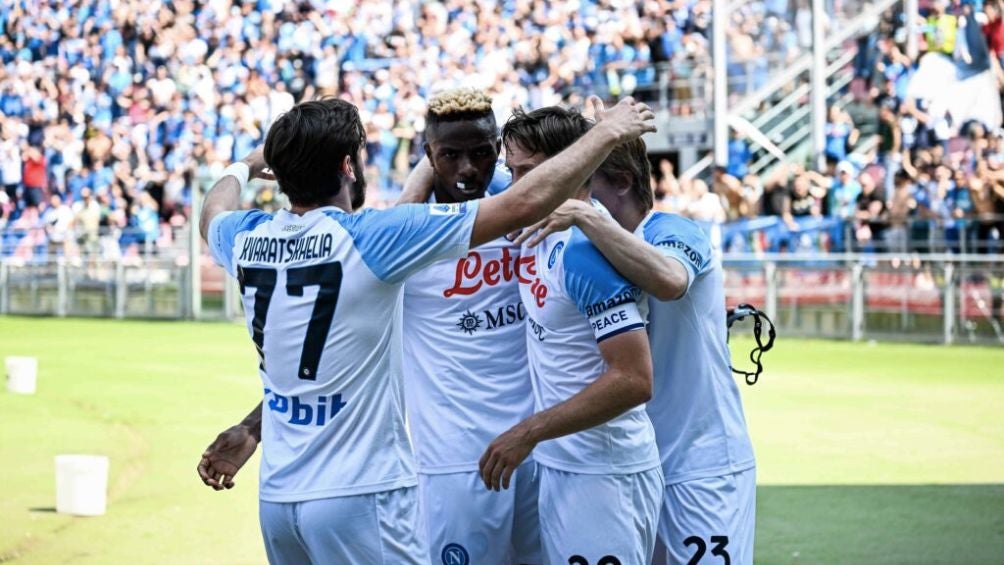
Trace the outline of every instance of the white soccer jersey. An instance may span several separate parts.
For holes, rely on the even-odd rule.
[[[526,358],[525,324],[526,312],[518,294],[519,248],[503,237],[471,251],[461,259],[441,261],[415,274],[405,285],[403,339],[403,371],[410,428],[420,473],[451,473],[477,470],[480,457],[494,438],[533,413],[533,398]]]
[[[754,457],[744,418],[740,395],[730,369],[722,269],[719,260],[713,255],[710,241],[697,224],[680,216],[653,211],[640,224],[635,234],[684,265],[688,272],[688,289],[682,298],[674,301],[649,300],[649,332],[654,368],[653,396],[646,406],[655,427],[665,480],[669,484],[739,472],[754,466]]]
[[[639,291],[619,275],[577,227],[549,236],[534,248],[523,248],[524,260],[520,275],[520,293],[527,312],[527,350],[534,390],[536,411],[542,411],[568,399],[597,379],[608,368],[597,346],[598,342],[627,331],[643,331],[645,324],[638,307]],[[604,424],[578,433],[543,442],[536,447],[534,458],[541,464],[563,471],[586,474],[627,474],[648,470],[660,465],[653,428],[643,406],[638,406]]]
[[[261,356],[260,374],[265,388],[262,430],[263,453],[260,482],[260,499],[272,502],[290,502],[384,491],[417,484],[410,447],[405,432],[399,378],[390,361],[392,325],[398,313],[403,281],[414,272],[434,262],[467,253],[478,203],[413,205],[350,214],[333,207],[320,208],[299,216],[283,210],[272,216],[258,210],[222,214],[213,219],[208,240],[215,260],[241,282],[248,328]]]

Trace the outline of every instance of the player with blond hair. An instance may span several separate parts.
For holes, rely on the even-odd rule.
[[[525,312],[519,297],[519,247],[502,236],[471,251],[462,258],[440,261],[415,274],[405,285],[402,330],[405,401],[419,477],[420,512],[428,536],[431,562],[451,564],[478,563],[541,563],[537,501],[537,481],[532,460],[517,470],[512,489],[501,494],[484,489],[477,470],[480,453],[490,440],[533,412],[533,396],[526,359]],[[511,183],[511,176],[497,161],[501,145],[490,97],[478,90],[464,88],[442,92],[429,100],[424,148],[427,157],[418,168],[400,202],[426,202],[426,176],[436,203],[460,203],[502,191]]]

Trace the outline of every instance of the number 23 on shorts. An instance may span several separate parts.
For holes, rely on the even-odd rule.
[[[714,545],[711,550],[711,555],[720,557],[723,561],[724,565],[731,565],[730,557],[725,548],[728,543],[728,536],[712,536],[708,539]],[[697,550],[687,565],[697,565],[705,554],[707,550],[707,544],[703,539],[697,536],[690,536],[684,540],[683,544],[686,546],[697,545]]]
[[[621,565],[621,561],[616,557],[611,555],[607,555],[600,558],[595,565]],[[589,561],[584,557],[580,555],[573,555],[568,560],[568,565],[590,565]]]

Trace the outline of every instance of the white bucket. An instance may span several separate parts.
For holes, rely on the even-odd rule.
[[[108,457],[93,455],[57,455],[55,459],[56,475],[56,509],[58,513],[86,516],[94,516],[103,515],[106,510],[106,497],[109,462]]]
[[[37,371],[38,364],[36,358],[32,357],[26,357],[13,356],[5,358],[5,363],[7,378],[7,388],[11,393],[31,395],[36,393]]]

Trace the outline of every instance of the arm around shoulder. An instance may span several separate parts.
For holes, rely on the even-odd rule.
[[[471,238],[472,248],[543,219],[583,186],[598,167],[618,144],[635,139],[647,132],[655,131],[654,114],[648,106],[627,97],[608,111],[601,112],[599,122],[591,130],[562,152],[539,165],[502,194],[482,202]]]
[[[578,225],[609,262],[629,281],[651,296],[661,301],[669,301],[681,298],[688,289],[690,276],[686,268],[678,261],[665,255],[650,243],[624,229],[612,217],[596,212],[584,215]]]

